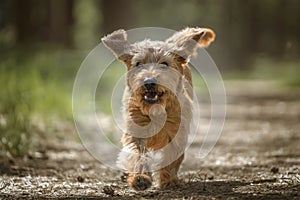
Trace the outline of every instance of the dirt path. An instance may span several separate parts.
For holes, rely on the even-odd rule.
[[[80,144],[73,141],[63,141],[59,138],[46,144],[41,151],[36,152],[24,159],[14,159],[0,158],[0,198],[11,199],[23,198],[40,199],[52,198],[59,199],[180,199],[300,199],[300,90],[279,90],[271,83],[261,82],[227,82],[228,105],[227,110],[227,119],[221,137],[213,150],[205,159],[201,160],[188,156],[181,169],[180,176],[184,182],[178,187],[160,191],[153,188],[143,192],[136,192],[128,188],[126,184],[121,180],[121,173],[110,169],[100,164],[91,157]],[[199,142],[191,146],[190,151],[195,152],[199,150]],[[209,121],[203,114],[203,120],[204,124]]]

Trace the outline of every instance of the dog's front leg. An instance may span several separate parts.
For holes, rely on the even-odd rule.
[[[148,189],[152,184],[152,179],[149,167],[149,163],[147,163],[147,151],[145,147],[144,139],[136,138],[131,136],[127,134],[126,133],[123,137],[123,144],[124,146],[122,151],[120,155],[119,156],[118,162],[125,168],[128,174],[127,181],[130,186],[134,189],[139,191]]]
[[[159,175],[159,187],[162,188],[179,184],[179,180],[177,175],[180,165],[182,162],[184,158],[184,155],[181,155],[179,158],[169,165],[163,168],[158,171]]]
[[[132,160],[133,167],[134,169],[130,171],[128,172],[130,172],[128,176],[127,181],[130,186],[136,190],[144,190],[149,188],[152,184],[152,179],[151,174],[149,171],[149,167],[146,159],[146,151],[144,139],[140,139],[135,138],[138,155],[137,155],[136,159]]]

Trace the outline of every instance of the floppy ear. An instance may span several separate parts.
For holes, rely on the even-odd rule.
[[[130,45],[127,40],[127,34],[125,30],[121,29],[116,31],[106,36],[101,39],[105,46],[111,50],[118,59],[124,62],[127,66],[131,64],[131,61],[132,55],[130,55]]]
[[[214,41],[215,37],[215,33],[211,29],[205,28],[186,28],[176,33],[165,41],[168,43],[171,43],[175,45],[173,51],[174,49],[174,53],[178,54],[180,56],[185,60],[191,55],[195,52],[198,46],[203,47],[207,47],[211,44],[210,43]]]

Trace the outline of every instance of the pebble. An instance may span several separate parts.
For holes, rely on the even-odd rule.
[[[107,185],[108,186],[104,186],[102,190],[102,192],[108,195],[112,195],[110,196],[114,195],[114,191],[115,192],[113,188],[112,187]]]
[[[78,176],[77,179],[77,181],[81,183],[84,182],[84,178],[82,176]]]
[[[275,174],[276,173],[280,172],[279,171],[279,168],[277,167],[272,167],[270,171]]]

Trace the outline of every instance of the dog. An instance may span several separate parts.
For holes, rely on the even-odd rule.
[[[198,47],[203,48],[208,46],[215,40],[215,35],[214,31],[208,28],[197,28],[186,28],[175,33],[164,41],[152,41],[148,39],[131,44],[127,39],[127,33],[123,30],[118,30],[102,38],[104,45],[111,50],[116,57],[125,64],[127,68],[126,81],[126,86],[123,98],[123,102],[126,124],[126,131],[122,137],[122,142],[123,148],[119,155],[117,163],[127,174],[127,181],[130,187],[138,191],[145,190],[151,187],[153,181],[157,180],[159,189],[174,185],[178,185],[179,181],[177,173],[184,158],[184,153],[190,128],[192,116],[193,93],[192,84],[192,77],[189,65],[189,59],[196,51]]]

